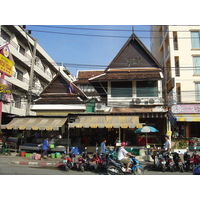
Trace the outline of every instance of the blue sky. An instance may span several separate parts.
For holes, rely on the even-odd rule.
[[[36,38],[40,46],[52,57],[55,62],[61,63],[65,63],[65,65],[73,75],[76,75],[77,70],[85,70],[104,69],[112,60],[120,50],[132,33],[132,28],[137,36],[138,36],[148,49],[150,48],[150,38],[149,25],[27,25],[25,30],[32,30],[31,35]],[[82,66],[84,65],[90,65],[88,66]]]

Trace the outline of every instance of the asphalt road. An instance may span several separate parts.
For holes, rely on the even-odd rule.
[[[90,171],[85,171],[83,172],[75,170],[64,171],[62,168],[34,166],[28,165],[21,165],[9,163],[8,163],[5,159],[0,161],[0,175],[107,175],[106,171],[102,171],[104,170],[97,172],[92,170]],[[144,175],[192,175],[192,172],[172,172],[168,171],[164,172],[147,167],[149,168],[147,170],[145,166],[144,167],[145,170]]]

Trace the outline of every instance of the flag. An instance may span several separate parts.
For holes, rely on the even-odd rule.
[[[69,87],[69,91],[71,95],[73,92],[74,92],[72,83],[70,81]]]

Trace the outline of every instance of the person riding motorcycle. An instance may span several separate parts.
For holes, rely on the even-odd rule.
[[[121,142],[121,146],[118,151],[117,156],[118,154],[118,159],[120,162],[125,164],[126,166],[126,172],[129,172],[129,167],[131,163],[130,159],[127,158],[126,155],[129,155],[134,157],[135,156],[125,150],[125,148],[124,148],[126,144],[125,142]]]

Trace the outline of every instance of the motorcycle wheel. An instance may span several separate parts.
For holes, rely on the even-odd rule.
[[[119,168],[115,167],[117,166],[111,165],[109,166],[108,166],[107,170],[107,174],[110,175],[115,175],[119,174]]]
[[[184,172],[184,170],[183,166],[179,166],[180,170],[180,172]]]
[[[173,165],[171,168],[171,172],[174,172],[175,171],[175,167]]]
[[[83,163],[81,163],[79,167],[82,172],[84,172],[85,168]]]
[[[165,172],[166,170],[166,166],[164,165],[161,166],[162,172]]]
[[[64,169],[65,171],[69,171],[69,167],[66,165],[64,165]]]
[[[138,167],[133,171],[135,175],[144,175],[144,171],[143,167]]]

